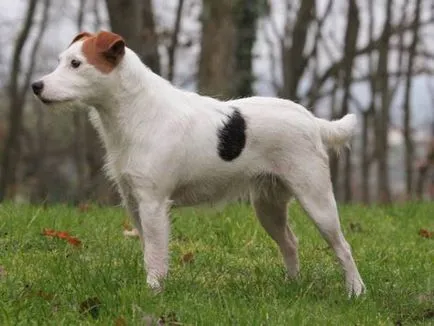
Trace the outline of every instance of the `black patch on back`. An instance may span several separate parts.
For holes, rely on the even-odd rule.
[[[218,131],[218,153],[221,158],[225,161],[231,161],[235,159],[240,155],[243,150],[245,146],[246,140],[246,122],[244,118],[238,109],[234,107],[234,111],[229,115],[227,115],[228,119],[224,124]]]

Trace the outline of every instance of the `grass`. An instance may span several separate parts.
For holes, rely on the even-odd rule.
[[[274,244],[259,225],[249,207],[244,205],[232,205],[223,210],[199,209],[175,210],[172,215],[171,270],[163,293],[154,296],[147,288],[138,238],[123,238],[122,230],[125,214],[122,209],[92,207],[84,212],[72,207],[62,206],[51,207],[17,206],[7,204],[0,207],[0,325],[138,325],[155,324],[162,315],[167,325],[431,325],[434,321],[434,286],[433,282],[434,260],[433,240],[418,235],[421,228],[432,231],[434,227],[434,203],[411,203],[388,207],[340,206],[342,225],[346,236],[351,245],[362,276],[368,288],[367,295],[356,300],[347,300],[341,272],[330,250],[297,204],[290,208],[290,221],[300,243],[301,275],[297,282],[285,282],[283,264]],[[44,228],[68,231],[82,241],[82,248],[77,248],[62,240],[40,235]]]

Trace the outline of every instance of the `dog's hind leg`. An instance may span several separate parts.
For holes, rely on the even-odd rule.
[[[283,257],[289,278],[295,278],[299,272],[299,263],[297,251],[297,239],[287,223],[287,205],[291,196],[288,190],[280,183],[275,183],[274,190],[270,179],[267,189],[252,189],[251,193],[251,197],[255,210],[257,216],[262,226],[277,244]]]
[[[297,199],[314,222],[322,235],[328,243],[333,249],[345,273],[346,284],[349,295],[353,295],[357,296],[364,292],[365,287],[352,256],[351,250],[341,230],[336,202],[333,194],[329,171],[328,161],[324,158],[317,155],[304,160],[304,164],[292,167],[287,177],[287,181],[290,187]]]

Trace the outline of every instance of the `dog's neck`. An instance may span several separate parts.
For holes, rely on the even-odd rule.
[[[139,58],[133,51],[126,49],[125,57],[116,69],[116,79],[113,80],[113,84],[109,93],[99,102],[93,104],[99,113],[105,115],[116,115],[124,113],[128,113],[129,107],[137,105],[134,100],[140,99],[145,106],[155,94],[155,88],[160,86],[154,84],[161,84],[162,78],[155,74],[141,62]]]
[[[172,119],[176,119],[177,113],[175,108],[170,101],[175,96],[179,96],[180,92],[168,82],[153,72],[141,62],[138,56],[132,50],[127,49],[125,56],[119,67],[119,78],[113,86],[113,92],[106,97],[103,102],[93,105],[95,109],[91,111],[90,117],[92,122],[96,128],[104,142],[107,151],[116,150],[124,146],[129,142],[136,141],[137,136],[135,132],[140,125],[141,130],[146,130],[143,125],[149,124],[149,129],[158,124],[154,123],[156,119],[163,121],[167,121]]]

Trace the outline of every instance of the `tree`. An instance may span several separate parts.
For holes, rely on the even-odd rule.
[[[370,151],[369,138],[371,127],[371,119],[375,112],[375,95],[376,91],[375,86],[375,70],[374,65],[375,65],[373,53],[374,51],[368,54],[368,74],[370,75],[369,82],[371,94],[371,100],[367,109],[362,112],[362,135],[361,160],[362,201],[367,205],[370,201],[370,168],[373,154]],[[372,42],[374,38],[374,28],[375,24],[374,15],[374,5],[373,0],[369,0],[368,4],[369,24],[368,26],[369,42]]]
[[[377,177],[378,196],[379,196],[381,202],[387,203],[391,201],[388,160],[388,141],[389,121],[391,96],[389,86],[389,76],[388,72],[391,29],[392,10],[393,0],[387,0],[386,7],[386,17],[384,23],[380,42],[378,48],[379,55],[378,62],[376,82],[376,90],[379,94],[378,115],[376,112],[376,155],[378,160]],[[377,96],[374,92],[373,97]]]
[[[406,153],[405,151],[406,181],[406,189],[408,198],[412,197],[413,183],[413,160],[414,162],[413,154],[414,150],[411,132],[411,114],[410,99],[412,86],[414,63],[416,55],[416,49],[419,38],[419,30],[421,6],[421,0],[416,0],[416,3],[414,15],[414,19],[413,38],[409,48],[406,79],[404,102],[404,134]]]
[[[237,34],[235,54],[235,63],[234,76],[235,74],[234,96],[241,97],[251,96],[253,93],[252,87],[254,80],[252,68],[253,59],[252,52],[256,37],[256,25],[259,13],[259,1],[243,0],[239,0],[234,12],[237,29]]]
[[[46,29],[48,18],[50,4],[50,0],[44,0],[43,15],[37,36],[33,44],[30,54],[30,62],[27,70],[24,74],[24,79],[20,85],[20,77],[23,73],[22,68],[22,54],[29,37],[31,29],[34,23],[34,18],[38,2],[37,0],[29,0],[23,27],[18,35],[13,52],[8,94],[10,103],[9,108],[9,130],[4,151],[2,165],[2,170],[0,182],[0,202],[6,198],[12,198],[15,196],[16,176],[17,167],[20,161],[21,148],[20,143],[20,137],[22,129],[22,123],[25,100],[33,73],[37,54],[41,40]]]
[[[347,23],[344,44],[344,53],[343,62],[340,73],[341,74],[340,78],[343,91],[343,95],[342,99],[340,117],[344,116],[348,113],[348,109],[350,104],[350,89],[352,82],[352,74],[354,60],[355,58],[358,35],[360,23],[359,14],[359,9],[355,0],[350,0],[349,2],[347,16]],[[346,152],[344,183],[344,201],[349,203],[352,199],[352,192],[351,181],[352,177],[351,160],[351,151]],[[338,171],[337,166],[337,160],[335,155],[332,160],[332,178],[335,191],[336,193],[337,175]]]
[[[143,48],[142,59],[145,64],[152,70],[159,75],[161,70],[160,64],[160,60],[158,50],[158,36],[156,30],[154,17],[153,10],[152,0],[143,0],[143,31],[142,36]]]
[[[281,96],[290,99],[294,101],[298,101],[298,96],[297,92],[298,86],[307,66],[308,60],[303,54],[306,44],[309,26],[314,20],[314,15],[316,4],[316,0],[304,0],[300,2],[300,7],[297,13],[295,22],[292,30],[290,46],[284,46],[282,55],[283,67],[283,81],[284,83]]]
[[[168,64],[168,79],[169,81],[173,81],[174,75],[175,61],[175,57],[176,51],[178,44],[178,38],[180,30],[181,25],[182,11],[183,10],[184,0],[179,0],[177,8],[175,21],[168,50],[169,63]]]
[[[113,32],[120,34],[125,40],[128,46],[137,53],[144,63],[156,73],[160,72],[158,49],[158,40],[155,28],[154,17],[152,7],[152,0],[106,0],[110,22]]]
[[[224,0],[219,2],[211,0],[203,0],[201,52],[199,62],[198,88],[200,93],[214,96],[224,99],[235,97],[251,95],[253,78],[252,69],[252,50],[256,34],[256,22],[260,5],[260,0]]]
[[[234,64],[235,35],[236,29],[232,16],[234,0],[224,0],[220,1],[208,0],[202,0],[202,27],[201,50],[199,62],[198,89],[201,94],[215,96],[224,99],[231,97],[232,93],[232,87],[231,82],[233,74]]]

